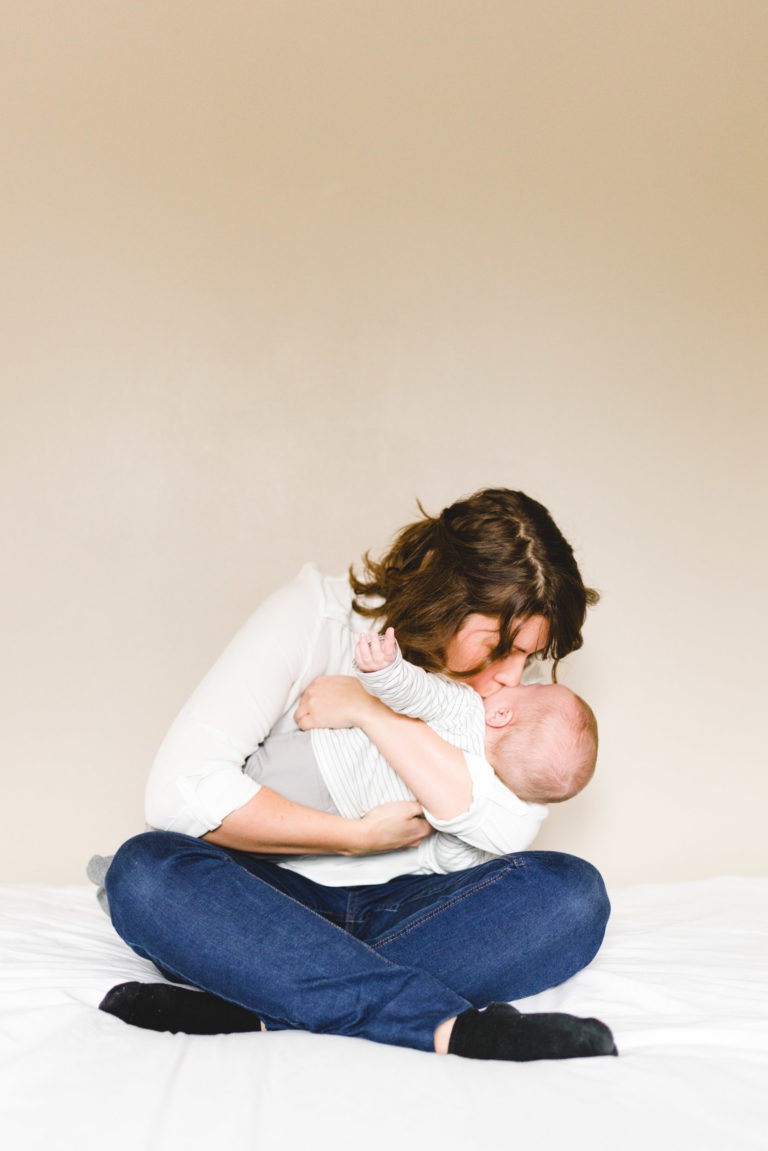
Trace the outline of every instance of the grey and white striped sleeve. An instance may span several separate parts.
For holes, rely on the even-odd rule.
[[[356,675],[368,692],[381,700],[394,711],[430,723],[437,722],[448,728],[464,726],[464,714],[471,708],[475,693],[469,686],[450,680],[443,676],[425,671],[406,661],[398,648],[394,663],[379,671],[365,672],[356,669]]]

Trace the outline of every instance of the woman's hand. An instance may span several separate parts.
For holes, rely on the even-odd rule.
[[[345,676],[317,677],[305,690],[293,715],[300,729],[362,727],[374,711],[384,706],[368,694],[356,678]]]
[[[384,852],[415,846],[432,831],[416,801],[400,801],[387,803],[373,809],[362,818],[349,818],[308,808],[291,802],[267,787],[263,787],[250,801],[224,818],[219,827],[203,836],[206,841],[242,851],[274,854],[331,855],[359,856]]]
[[[375,807],[358,821],[361,841],[359,848],[346,853],[353,855],[374,854],[416,846],[431,833],[432,829],[424,817],[420,805],[414,801],[394,801]]]

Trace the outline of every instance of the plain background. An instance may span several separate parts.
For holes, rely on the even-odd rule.
[[[487,484],[522,488],[546,504],[575,548],[585,578],[604,594],[586,629],[586,645],[562,670],[599,713],[602,739],[599,775],[584,795],[553,812],[539,844],[588,856],[613,884],[766,871],[765,607],[768,258],[768,8],[763,1],[579,2],[575,0],[34,0],[0,4],[2,386],[2,868],[2,880],[81,882],[85,861],[142,828],[142,786],[156,748],[178,707],[258,600],[310,559],[339,572],[369,547],[380,551],[402,523]]]

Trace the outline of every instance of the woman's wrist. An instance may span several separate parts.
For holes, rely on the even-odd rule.
[[[332,813],[319,811],[291,802],[268,788],[263,787],[247,804],[226,816],[218,828],[202,837],[218,845],[243,851],[276,854],[334,854],[350,856],[376,854],[417,845],[431,830],[424,819],[421,807],[415,801],[394,801],[375,807],[360,819],[348,818]]]
[[[339,848],[339,854],[353,857],[376,853],[376,849],[372,841],[372,830],[362,817],[358,819],[345,819],[342,833],[345,845]]]

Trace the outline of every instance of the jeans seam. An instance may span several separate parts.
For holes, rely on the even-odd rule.
[[[342,921],[340,917],[340,924],[347,933],[354,935],[353,926],[359,921],[358,910],[359,897],[357,893],[350,893],[348,897],[345,913]]]
[[[445,912],[454,908],[469,897],[501,880],[514,869],[525,867],[524,859],[516,858],[508,861],[506,866],[487,879],[460,893],[437,908],[431,909],[406,926],[402,927],[378,941],[369,945],[375,950],[390,944],[403,937]]]

